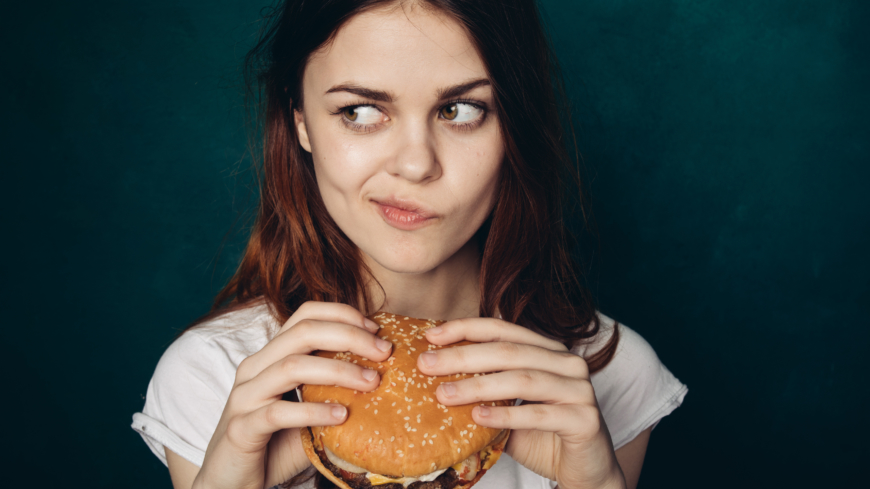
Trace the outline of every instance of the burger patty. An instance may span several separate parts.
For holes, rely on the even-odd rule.
[[[339,468],[332,463],[322,450],[315,449],[316,453],[325,467],[329,469],[332,473],[343,480],[354,489],[405,489],[402,483],[390,483],[373,486],[364,473],[355,473],[346,471]],[[460,483],[460,481],[455,470],[451,467],[441,474],[434,481],[417,481],[409,484],[408,489],[452,489]],[[401,477],[382,474],[386,477],[397,479]]]

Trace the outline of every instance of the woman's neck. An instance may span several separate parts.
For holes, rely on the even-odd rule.
[[[479,313],[479,288],[480,258],[475,241],[471,240],[446,261],[434,269],[423,273],[398,273],[386,269],[363,253],[364,259],[381,287],[376,283],[370,281],[368,290],[372,303],[383,311],[405,316],[419,318],[448,320],[467,317],[477,317]]]

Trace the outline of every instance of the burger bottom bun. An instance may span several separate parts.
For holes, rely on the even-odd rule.
[[[304,450],[306,454],[317,470],[335,484],[339,489],[354,489],[324,466],[314,447],[311,431],[308,427],[302,427],[300,430],[301,439]],[[499,441],[490,446],[498,450],[490,459],[486,461],[486,468],[482,465],[476,476],[473,480],[463,484],[457,484],[453,489],[468,489],[475,485],[488,470],[496,463],[505,447],[510,434],[510,430],[506,431],[505,436],[501,436]]]

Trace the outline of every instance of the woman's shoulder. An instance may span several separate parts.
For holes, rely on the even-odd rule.
[[[267,304],[259,302],[249,306],[225,312],[207,320],[187,330],[176,341],[176,343],[197,345],[204,344],[224,350],[231,354],[243,355],[243,358],[257,352],[271,340],[280,328],[280,325]]]
[[[600,331],[592,343],[576,347],[571,350],[584,357],[593,354],[605,346],[615,329],[619,327],[619,340],[615,354],[606,366],[590,376],[598,403],[614,442],[614,448],[618,449],[648,427],[657,425],[660,420],[679,406],[689,389],[676,378],[660,360],[652,346],[638,333],[629,327],[599,312]]]
[[[171,343],[159,360],[151,383],[161,387],[178,385],[180,380],[185,378],[214,387],[230,385],[237,369],[242,360],[262,349],[280,328],[266,305],[258,304],[220,314],[187,330]]]
[[[614,359],[619,358],[633,360],[643,360],[650,361],[654,358],[658,361],[655,351],[649,343],[638,333],[626,325],[613,319],[597,310],[596,312],[599,322],[599,330],[595,337],[590,341],[578,344],[571,351],[583,357],[589,357],[603,349],[611,339],[617,326],[619,331],[619,337]]]

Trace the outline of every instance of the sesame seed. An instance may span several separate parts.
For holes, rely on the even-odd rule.
[[[367,403],[365,407],[365,409],[368,409],[370,406],[371,405]]]
[[[378,412],[378,411],[376,408],[374,411],[374,414],[377,414]]]
[[[374,431],[376,432],[374,433],[379,435],[379,431]]]
[[[445,428],[446,427],[442,426],[441,425],[440,430],[444,430]]]
[[[431,438],[435,438],[439,435],[435,434],[431,436],[433,437]]]
[[[402,457],[405,455],[403,453],[398,453],[400,454],[397,456]]]
[[[363,429],[363,427],[361,424],[360,426],[360,431],[364,430]]]
[[[406,420],[408,420],[411,418],[407,416],[403,418]]]
[[[390,440],[392,443],[395,439],[395,436],[392,436]]]
[[[458,444],[459,443],[457,439],[456,441],[454,438],[453,442],[454,444]]]
[[[419,406],[422,405],[423,402],[421,401],[419,402],[418,403],[417,405]]]
[[[380,439],[378,443],[379,445],[382,444],[383,444],[383,439]]]
[[[468,444],[470,444],[468,440],[464,439],[463,440],[462,439],[463,443]]]
[[[474,434],[472,431],[469,435],[469,438],[473,438]]]
[[[413,448],[414,446],[414,444],[410,444],[409,447],[409,448]]]
[[[372,403],[377,406],[378,404],[377,400],[376,402]]]
[[[369,438],[368,443],[371,443],[373,439],[371,438]]]
[[[398,411],[397,409],[397,414],[401,414],[402,410],[400,408]]]
[[[417,429],[415,428],[413,429],[412,429],[409,431],[416,432],[417,432]]]
[[[428,437],[428,433],[425,433],[424,436],[424,438],[427,438]]]
[[[461,453],[461,449],[457,448],[457,453]]]

